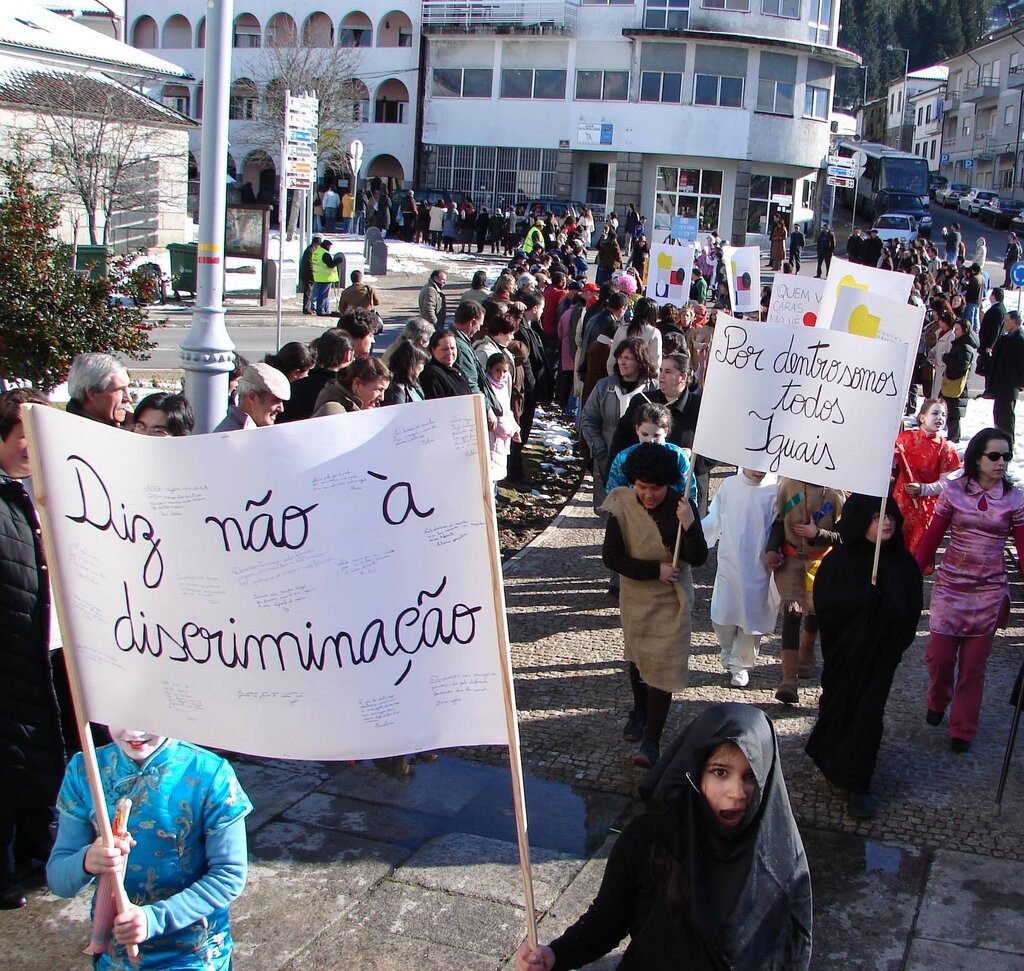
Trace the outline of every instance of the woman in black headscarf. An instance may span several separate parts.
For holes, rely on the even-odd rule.
[[[813,597],[820,628],[823,665],[818,718],[805,749],[831,784],[848,791],[848,810],[853,817],[869,820],[877,810],[877,800],[869,791],[883,732],[883,716],[892,681],[903,654],[914,639],[922,608],[922,576],[913,556],[903,546],[902,515],[894,499],[887,500],[876,586],[871,581],[876,534],[879,524],[880,498],[853,494],[845,503],[838,529],[843,543],[822,560],[815,579]]]
[[[648,809],[625,828],[611,852],[598,895],[586,913],[549,947],[521,945],[516,957],[515,971],[561,971],[584,966],[612,950],[628,932],[631,941],[618,967],[622,971],[705,971],[801,971],[808,967],[811,954],[812,903],[809,873],[804,849],[792,813],[772,724],[761,710],[753,706],[727,703],[711,705],[686,727],[640,787]]]

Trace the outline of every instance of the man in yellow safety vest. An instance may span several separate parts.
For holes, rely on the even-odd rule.
[[[331,240],[323,240],[313,251],[311,257],[313,282],[312,305],[317,316],[330,316],[330,288],[339,281],[339,277],[337,265],[330,252]]]

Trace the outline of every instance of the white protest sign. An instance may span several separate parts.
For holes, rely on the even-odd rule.
[[[82,687],[86,718],[263,756],[308,759],[372,758],[456,745],[509,743],[503,687],[507,645],[489,481],[479,457],[487,448],[479,397],[460,397],[236,432],[171,439],[135,435],[45,408],[31,408],[29,423],[36,492],[45,511],[55,584]]]
[[[795,326],[818,327],[820,305],[826,280],[786,274],[776,274],[773,280],[771,298],[766,322]]]
[[[694,442],[694,451],[729,463],[841,489],[883,496],[888,488],[892,454],[891,429],[895,429],[904,406],[905,346],[844,333],[737,320],[720,312],[709,356],[707,375]]]
[[[849,287],[866,291],[895,300],[907,302],[915,280],[911,274],[895,272],[862,265],[839,259],[833,258],[827,275],[826,284],[819,309],[819,321],[824,321],[825,327],[835,311],[839,293],[842,289]]]
[[[904,345],[908,348],[902,386],[905,398],[909,389],[922,333],[925,311],[923,307],[919,307],[847,286],[840,291],[835,311],[829,323],[831,331],[842,331],[862,336]]]
[[[689,283],[694,261],[694,251],[692,245],[681,246],[659,243],[652,245],[648,265],[647,296],[655,301],[659,306],[668,303],[681,306],[689,300]]]
[[[760,294],[761,288],[760,265],[761,254],[759,246],[735,247],[724,245],[723,251],[730,298],[734,313],[752,313],[760,311]]]

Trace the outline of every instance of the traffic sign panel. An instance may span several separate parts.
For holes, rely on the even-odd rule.
[[[1024,286],[1024,261],[1018,261],[1011,266],[1010,275],[1011,280],[1015,286]]]
[[[852,178],[847,178],[829,175],[826,181],[828,185],[844,188],[854,188],[856,180]]]

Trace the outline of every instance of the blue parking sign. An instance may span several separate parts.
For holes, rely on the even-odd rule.
[[[1014,263],[1010,270],[1010,276],[1011,280],[1015,286],[1024,286],[1024,261],[1019,261]]]

